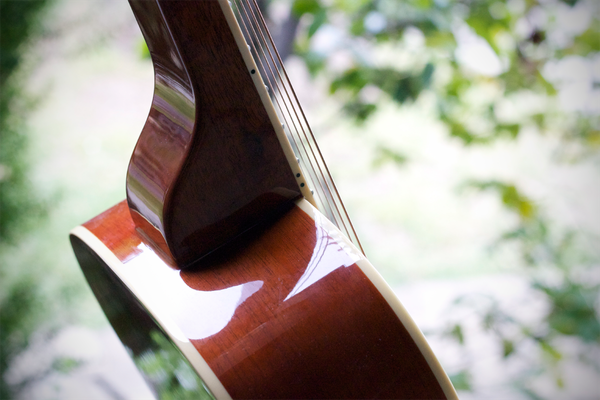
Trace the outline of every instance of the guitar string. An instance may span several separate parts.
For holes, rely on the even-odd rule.
[[[250,4],[249,7],[252,11],[252,15],[256,25],[260,32],[261,32],[262,40],[268,51],[272,62],[276,70],[285,92],[292,107],[310,150],[311,150],[309,154],[306,150],[305,141],[300,138],[302,144],[309,161],[311,158],[311,154],[318,168],[318,171],[323,179],[316,178],[323,189],[327,202],[323,205],[328,206],[330,218],[342,229],[346,231],[350,237],[350,233],[338,208],[332,195],[332,192],[329,183],[323,173],[321,164],[315,154],[309,138],[299,116],[293,101],[290,96],[287,88],[277,66],[277,62],[273,56],[273,53],[278,54],[274,46],[272,51],[265,37],[265,32],[266,26],[263,27],[256,16],[257,14],[263,19],[257,7],[256,3],[254,9]],[[323,182],[327,187],[328,188],[323,187]],[[314,169],[311,160],[311,167]],[[334,210],[339,214],[335,215]],[[296,128],[296,132],[301,131]]]
[[[340,214],[340,218],[346,231],[350,236],[354,236],[353,240],[358,246],[364,254],[364,250],[361,245],[355,230],[351,222],[346,209],[339,195],[337,188],[334,183],[328,168],[323,159],[322,154],[316,143],[313,133],[307,121],[303,110],[299,104],[296,93],[295,92],[289,81],[289,77],[281,59],[275,48],[273,40],[269,32],[261,13],[257,12],[258,16],[262,23],[262,31],[265,32],[270,41],[272,47],[277,58],[280,68],[283,72],[292,93],[295,99],[301,114],[312,139],[324,168],[327,174],[326,175],[321,171],[322,176],[325,180],[328,187],[332,187],[338,200],[331,198],[333,199],[336,211]],[[344,214],[346,218],[343,218],[341,213],[338,208],[337,203],[342,207]],[[255,0],[251,0],[254,4],[255,10],[259,9],[258,5]],[[350,227],[351,231],[347,228],[344,220],[347,220]],[[285,86],[283,78],[281,83]],[[278,64],[273,60],[276,66]],[[310,146],[310,140],[307,138]],[[279,69],[276,69],[279,74]],[[306,133],[303,129],[305,135],[306,137]],[[311,152],[313,149],[311,145]],[[295,112],[297,113],[294,107],[293,106]]]
[[[318,178],[317,174],[318,172],[315,166],[317,160],[311,159],[309,151],[306,148],[306,144],[297,133],[299,130],[298,125],[302,130],[302,124],[295,111],[289,94],[285,85],[279,83],[281,76],[279,73],[279,81],[272,68],[277,69],[275,60],[268,46],[262,45],[260,48],[265,58],[265,64],[269,67],[269,71],[263,66],[265,76],[269,79],[269,82],[275,81],[275,90],[272,95],[276,98],[278,92],[285,106],[285,109],[279,105],[280,111],[284,116],[286,111],[293,124],[288,124],[288,131],[298,151],[303,152],[305,156],[302,161],[307,160],[310,168],[305,168],[305,172],[309,173],[308,179],[312,182],[321,204],[325,209],[324,211],[335,221],[335,216],[332,205],[326,195],[330,189],[323,187],[324,181]],[[255,22],[253,26],[252,20],[249,21],[259,46],[262,44],[260,38],[256,32],[260,27],[253,12],[248,11],[249,7],[244,7],[244,12],[249,20],[251,14]],[[289,109],[291,105],[296,115],[295,119]],[[261,31],[262,42],[266,44],[265,36]],[[271,61],[270,63],[265,47],[269,53]],[[320,191],[318,186],[322,186]],[[282,90],[280,86],[284,86]]]
[[[256,49],[257,47],[255,44],[255,38],[250,31],[247,26],[244,17],[240,12],[241,9],[248,20],[248,25],[250,25],[250,21],[248,15],[242,5],[240,0],[238,2],[239,4],[236,3],[238,14],[238,18],[241,23],[250,44],[248,47],[256,54],[259,64],[257,67],[260,67],[259,70],[262,69],[265,73],[261,74],[268,79],[269,86],[270,84],[274,91],[276,85],[271,82],[270,77],[266,74],[266,70],[263,63],[263,59],[260,55]],[[274,96],[280,111],[282,108],[278,98]],[[285,124],[289,124],[285,114],[281,112]]]
[[[285,109],[279,107],[282,113],[287,112],[292,123],[288,125],[288,131],[290,136],[296,145],[297,150],[301,156],[300,159],[302,163],[308,162],[310,168],[304,168],[304,172],[310,174],[304,178],[308,178],[306,183],[311,183],[316,192],[320,204],[326,214],[333,220],[335,216],[333,209],[326,195],[328,189],[323,186],[323,181],[318,178],[316,168],[304,141],[297,133],[299,130],[298,126],[302,127],[301,122],[296,113],[296,119],[292,114],[289,109],[291,105],[293,111],[293,106],[288,92],[283,83],[279,84],[281,76],[279,80],[273,71],[273,68],[277,69],[275,62],[270,49],[267,45],[264,34],[260,30],[260,26],[250,5],[247,3],[244,9],[247,14],[252,16],[250,23],[256,35],[257,41],[265,57],[265,61],[268,66],[270,71],[265,70],[265,75],[272,78],[276,83],[279,94],[285,105]],[[262,41],[260,36],[256,33],[257,29],[261,33]],[[302,152],[306,155],[302,158]],[[284,87],[281,90],[280,86]]]
[[[262,31],[266,33],[270,40],[273,51],[270,48],[267,43],[267,47],[272,57],[272,52],[276,54],[281,68],[288,79],[287,82],[290,90],[294,95],[296,101],[295,105],[292,101],[292,105],[297,116],[296,106],[300,110],[307,128],[311,135],[310,139],[303,127],[303,132],[316,162],[319,167],[319,171],[321,174],[328,189],[325,194],[330,196],[333,206],[331,209],[337,211],[338,215],[337,217],[332,211],[331,216],[332,221],[338,221],[336,224],[348,234],[362,251],[363,250],[359,240],[350,220],[345,208],[329,172],[327,166],[324,162],[320,150],[316,144],[316,142],[302,109],[298,102],[297,98],[292,86],[289,82],[289,78],[281,60],[276,50],[263,18],[259,11],[256,11],[256,13],[262,21],[263,30]],[[315,146],[321,158],[319,159],[314,154],[313,148]],[[343,208],[344,214],[339,210],[338,203]],[[321,168],[321,164],[328,173],[324,174]],[[286,83],[280,76],[287,93]],[[337,198],[333,197],[334,192],[329,188],[333,187]],[[256,10],[258,10],[258,5],[254,2]],[[351,231],[348,229],[347,224],[351,227]],[[273,58],[273,63],[277,65],[277,63]],[[313,146],[311,146],[311,138],[312,140]],[[278,73],[279,75],[279,70],[277,68]],[[328,199],[327,198],[329,204],[329,197]]]
[[[285,114],[284,109],[281,105],[279,98],[275,94],[277,89],[280,94],[281,100],[284,104],[294,127],[296,129],[296,123],[293,119],[289,110],[287,103],[284,101],[281,90],[278,90],[279,86],[273,73],[274,82],[272,81],[264,64],[266,62],[270,70],[271,68],[268,62],[268,59],[263,48],[261,48],[266,61],[263,64],[263,59],[256,49],[260,46],[256,46],[254,39],[258,42],[258,36],[254,28],[251,24],[251,20],[245,7],[241,3],[241,1],[237,1],[238,11],[241,23],[246,34],[250,40],[251,46],[256,54],[260,65],[263,71],[263,75],[267,78],[269,84],[272,88],[274,97],[285,123],[290,130],[291,125],[288,121],[288,119]],[[253,36],[247,25],[243,15],[239,13],[240,9],[243,12],[248,20],[248,25],[252,26]],[[323,203],[322,194],[317,190],[317,194],[321,203]],[[299,151],[299,147],[296,141],[296,138],[292,136],[292,140],[294,141],[295,146]]]
[[[289,78],[281,60],[276,50],[271,37],[266,26],[264,19],[258,10],[256,13],[262,22],[262,31],[265,32],[271,41],[271,45],[273,48],[273,53],[276,54],[281,68],[288,79],[287,83],[296,100],[295,104],[304,118],[305,125],[311,136],[309,138],[303,126],[302,130],[307,142],[308,142],[313,156],[317,162],[319,167],[319,171],[325,182],[328,189],[327,193],[334,205],[333,209],[338,213],[339,219],[338,225],[342,226],[349,236],[356,235],[353,228],[351,233],[346,224],[346,219],[351,226],[349,218],[346,212],[345,217],[339,210],[338,203],[341,205],[345,213],[345,209],[333,182],[326,165],[323,160],[322,155],[316,143],[316,141],[300,105],[299,104],[294,89],[289,82]],[[314,148],[316,148],[321,158],[319,159],[314,153]],[[285,88],[285,80],[280,76],[280,77]],[[337,195],[337,199],[333,196],[334,190]],[[322,167],[326,170],[327,174],[323,173]],[[258,6],[254,0],[255,8],[258,9]],[[297,115],[296,107],[294,107],[294,111]],[[338,218],[334,215],[333,217],[338,221]],[[358,242],[358,238],[356,237],[356,242]],[[313,146],[311,146],[311,138]],[[333,192],[330,188],[333,187]],[[275,60],[272,61],[277,64]]]
[[[293,109],[299,124],[302,128],[304,134],[312,153],[316,163],[319,167],[323,181],[316,178],[314,181],[319,183],[323,189],[326,198],[326,202],[323,201],[318,189],[314,184],[313,186],[316,190],[323,207],[329,208],[329,212],[322,210],[329,214],[332,221],[339,221],[335,224],[348,233],[347,234],[360,249],[364,252],[342,202],[330,176],[324,175],[321,169],[321,163],[325,168],[327,172],[329,172],[316,143],[305,116],[301,108],[297,102],[297,97],[291,86],[287,73],[276,50],[263,18],[258,10],[258,6],[255,1],[255,12],[251,5],[247,5],[249,9],[253,10],[252,14],[253,18],[249,17],[246,7],[238,6],[238,10],[239,18],[243,24],[247,35],[251,39],[255,39],[251,41],[254,48],[254,51],[258,57],[264,73],[263,75],[269,79],[269,83],[273,86],[273,96],[275,99],[284,118],[285,118],[284,111],[286,111],[282,108],[276,95],[277,91],[279,91],[279,95],[286,106],[290,118],[294,123],[294,128],[298,130],[294,119],[289,112],[288,106],[283,96],[284,90]],[[314,145],[321,156],[320,163],[318,158],[314,155],[314,151],[312,150],[311,141],[303,127],[301,121],[295,108],[295,104],[290,97],[284,80],[282,79],[277,67],[277,63],[272,54],[276,54],[280,65],[288,79],[287,83],[295,97],[297,107],[300,108],[301,113],[304,117],[304,121],[311,134]],[[255,33],[257,28],[260,31],[263,38],[264,45],[266,46],[274,66],[280,78],[281,84],[284,88],[283,92],[279,87],[277,77],[272,73],[272,69],[265,51],[263,47],[260,47],[265,57],[265,63],[268,65],[274,80],[275,84],[273,85],[269,73],[265,67],[262,59],[256,48],[261,45],[260,37]],[[296,138],[293,137],[294,132],[298,136],[307,157],[308,161],[311,165],[311,170],[317,173],[310,158],[310,154],[306,150],[303,140],[300,138],[298,133],[291,130],[291,126],[288,124],[288,130],[294,142],[296,142]],[[242,9],[248,20],[248,25],[252,26],[253,35],[247,27],[242,15],[239,13],[239,9]],[[265,30],[270,40],[273,50],[272,52],[265,38],[264,32]],[[337,202],[329,188],[332,184],[337,195]],[[259,15],[262,22],[262,28],[255,15],[255,13]],[[344,214],[341,213],[336,203],[340,204],[344,210]],[[349,230],[346,225],[346,220],[350,226],[352,231]],[[323,182],[329,187],[326,189],[322,187]],[[327,195],[328,193],[333,203],[333,207]],[[334,214],[333,210],[337,211],[339,217]],[[252,24],[252,19],[255,21],[256,27]],[[300,146],[296,145],[299,152]],[[254,40],[256,40],[256,46],[254,41]],[[329,177],[329,183],[327,177]]]
[[[311,167],[309,170],[316,174],[316,169],[311,160],[304,144],[299,136],[301,146],[298,145],[296,137],[293,136],[294,131],[298,130],[296,121],[290,113],[288,103],[293,106],[288,96],[288,102],[285,101],[283,93],[287,91],[282,91],[270,64],[266,53],[263,47],[255,46],[254,41],[251,41],[259,62],[263,70],[263,75],[267,78],[269,83],[273,88],[273,95],[279,107],[279,109],[288,127],[288,130],[296,148],[299,152],[302,148]],[[240,18],[246,32],[251,39],[256,39],[258,45],[260,45],[260,39],[256,31],[255,27],[251,24],[251,20],[247,8],[240,4],[242,10],[248,19],[248,23],[252,28],[253,36],[247,26],[243,18]],[[323,200],[323,194],[315,187],[317,195],[321,204],[327,206],[331,209],[328,199]],[[323,183],[317,177],[313,178],[309,177],[312,181],[316,181],[322,186]],[[262,58],[256,48],[260,48],[265,58],[264,64]],[[279,92],[279,96],[284,104],[285,110],[281,105],[279,99],[275,93]],[[289,118],[292,122],[292,124],[289,123],[284,111],[287,111]],[[271,73],[264,67],[265,62],[267,64]],[[272,55],[270,60],[274,61]],[[298,126],[300,122],[298,118]],[[325,192],[325,188],[321,188]],[[293,126],[294,130],[290,128]]]

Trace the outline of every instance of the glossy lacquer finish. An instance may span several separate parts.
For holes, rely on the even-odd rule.
[[[233,398],[446,398],[433,372],[413,339],[380,293],[357,265],[362,256],[336,239],[337,231],[330,230],[318,212],[314,219],[296,206],[276,221],[260,226],[239,238],[236,245],[211,254],[183,271],[169,267],[136,231],[124,202],[84,224],[120,261],[117,272],[171,334],[191,342]]]
[[[150,113],[131,160],[127,178],[127,197],[136,225],[167,261],[173,258],[179,267],[184,267],[230,240],[266,218],[270,218],[286,209],[291,201],[300,195],[298,185],[283,152],[273,127],[219,4],[216,0],[193,1],[131,0],[131,5],[149,47],[155,71],[155,92]]]
[[[145,308],[115,273],[107,262],[79,237],[71,235],[72,246],[84,274],[94,294],[121,341],[126,347],[137,368],[143,373],[146,381],[158,399],[191,399],[206,400],[214,398],[194,369],[158,323],[151,316]]]

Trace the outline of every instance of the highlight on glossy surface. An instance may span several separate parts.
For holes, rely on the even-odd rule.
[[[422,347],[431,352],[422,336],[407,315],[399,319],[382,294],[365,275],[371,267],[361,254],[319,213],[304,201],[299,201],[300,207],[294,207],[279,220],[266,225],[241,238],[234,248],[225,248],[183,271],[171,268],[137,234],[123,202],[86,224],[83,229],[103,245],[116,261],[109,265],[161,324],[170,337],[183,341],[189,340],[232,398],[445,398],[453,398],[451,384],[436,377],[444,374],[432,355],[422,354]]]
[[[353,254],[357,259],[356,264],[384,298],[404,327],[412,337],[444,392],[447,399],[458,399],[457,394],[448,376],[439,362],[426,340],[423,334],[391,288],[380,274],[359,249],[355,247],[354,243],[346,238],[331,221],[323,217],[317,209],[307,202],[303,201],[295,202],[299,208],[316,221],[338,242],[343,251],[349,254]]]
[[[184,335],[178,333],[176,325],[147,309],[138,296],[136,289],[127,284],[119,274],[122,262],[116,254],[86,228],[81,226],[71,230],[71,243],[79,263],[88,282],[110,323],[153,392],[159,399],[176,398],[213,399],[211,398],[227,399],[231,398],[209,367]]]
[[[127,194],[135,223],[165,259],[173,259],[181,267],[185,267],[263,220],[286,210],[287,203],[301,195],[317,207],[363,251],[359,241],[302,110],[256,3],[248,0],[239,0],[231,3],[226,0],[189,1],[129,0],[148,45],[155,69],[155,94],[149,117],[132,157],[128,174]]]
[[[148,45],[155,70],[155,92],[149,116],[132,156],[127,177],[127,196],[135,223],[146,238],[167,259],[172,258],[179,267],[184,267],[229,241],[266,218],[270,218],[284,211],[292,200],[300,196],[300,191],[269,116],[264,107],[218,1],[188,1],[130,0],[132,9]]]

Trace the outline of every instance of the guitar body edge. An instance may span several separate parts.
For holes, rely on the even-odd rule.
[[[141,335],[150,336],[150,332],[161,332],[184,357],[200,378],[207,390],[214,398],[227,400],[231,397],[206,362],[190,342],[177,327],[164,313],[158,313],[142,301],[140,295],[133,284],[127,281],[127,277],[122,275],[123,263],[106,245],[84,226],[78,226],[70,232],[72,246],[85,276],[110,323],[131,356],[134,362],[155,394],[160,397],[161,392],[148,377],[139,364],[138,359],[150,350],[152,346],[132,343],[130,329],[135,330],[134,326],[138,321],[128,321],[131,326],[125,327],[117,321],[123,319],[122,315],[115,318],[111,317],[122,310],[114,312],[114,308],[128,308],[128,314],[133,314],[138,310],[137,317],[145,320],[143,325],[150,325],[151,329],[141,329]],[[105,273],[113,278],[112,282],[105,278],[105,283],[112,284],[110,288],[104,287],[110,291],[110,296],[100,294],[101,290],[91,278],[96,271],[90,273],[85,269],[98,268],[105,268]],[[96,263],[82,260],[84,252],[89,252],[86,256],[96,256]],[[142,349],[137,352],[131,349],[139,345]],[[115,286],[114,277],[119,281]],[[119,301],[121,307],[114,304]],[[165,371],[171,366],[165,365]]]
[[[352,241],[347,238],[341,233],[337,227],[326,218],[322,218],[324,224],[329,232],[338,232],[345,246],[351,248],[354,253],[360,257],[356,264],[373,284],[385,299],[403,325],[409,333],[433,372],[445,395],[449,399],[458,399],[456,392],[448,376],[442,367],[429,345],[423,334],[391,288],[385,280],[377,270],[355,245]],[[314,219],[321,213],[307,201],[300,200],[295,204],[299,207]]]
[[[252,230],[231,246],[183,271],[172,268],[159,257],[137,232],[124,202],[72,231],[72,242],[85,275],[113,326],[131,353],[136,354],[136,336],[127,332],[139,322],[126,320],[144,318],[144,311],[159,328],[187,359],[212,394],[218,398],[457,398],[455,391],[421,333],[388,286],[364,256],[324,217],[305,200],[299,200],[293,208],[280,219]],[[90,250],[126,294],[139,302],[140,316],[112,317],[103,303],[116,302],[118,295],[105,293],[110,289],[94,288],[93,268],[86,267],[81,255],[82,244]]]

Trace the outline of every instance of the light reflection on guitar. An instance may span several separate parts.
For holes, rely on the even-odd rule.
[[[167,342],[175,346],[184,358],[169,361],[174,371],[187,362],[202,381],[200,386],[185,378],[186,372],[169,373],[183,398],[192,386],[200,395],[227,398],[456,398],[454,390],[422,335],[393,293],[362,253],[359,242],[319,152],[254,1],[130,1],[149,46],[155,68],[156,84],[154,103],[130,164],[127,186],[128,199],[72,231],[71,241],[83,272],[119,337],[150,381],[149,370],[141,360],[171,360]],[[170,389],[154,383],[156,394],[167,397]]]

